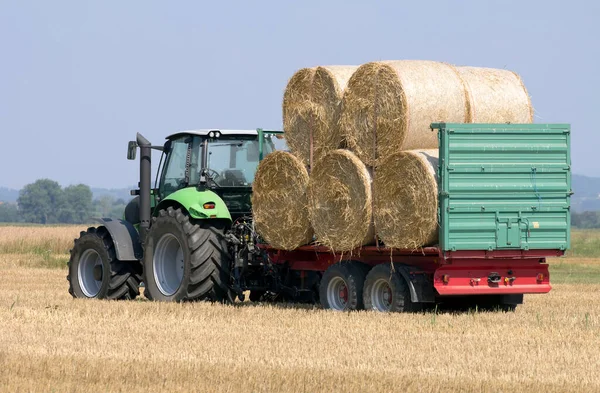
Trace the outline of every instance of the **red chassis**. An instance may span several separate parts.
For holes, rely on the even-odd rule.
[[[440,296],[451,295],[479,295],[488,294],[492,295],[538,293],[546,293],[551,290],[548,267],[546,257],[563,255],[564,251],[554,250],[508,250],[486,251],[465,251],[443,252],[435,247],[428,247],[417,251],[383,248],[369,246],[358,249],[351,253],[336,253],[324,246],[304,246],[292,251],[277,250],[267,245],[258,245],[267,252],[272,262],[276,264],[287,264],[291,270],[324,272],[332,264],[346,260],[352,260],[371,265],[394,262],[411,267],[413,273],[424,274]]]

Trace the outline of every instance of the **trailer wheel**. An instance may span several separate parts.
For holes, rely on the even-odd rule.
[[[395,263],[393,272],[390,264],[387,263],[378,265],[371,269],[365,280],[363,295],[365,309],[383,312],[412,312],[420,310],[420,304],[412,302],[409,288],[404,279],[396,270],[402,268]]]
[[[319,289],[319,299],[324,309],[343,310],[358,310],[363,309],[363,305],[362,292],[366,274],[366,270],[362,265],[364,264],[354,261],[342,262],[332,265],[326,270],[321,279]]]
[[[96,228],[92,227],[80,234],[80,238],[75,240],[68,264],[69,272],[67,278],[69,282],[69,293],[75,298],[91,298],[115,300],[130,300],[136,298],[139,294],[139,286],[141,278],[141,267],[138,262],[122,262],[116,259],[115,248],[111,237],[105,227]]]
[[[212,220],[191,222],[189,216],[178,209],[170,207],[159,211],[158,216],[153,218],[153,222],[147,236],[144,253],[144,271],[145,295],[149,300],[170,301],[207,300],[220,302],[233,301],[229,285],[231,258],[224,235],[225,226],[220,222]]]

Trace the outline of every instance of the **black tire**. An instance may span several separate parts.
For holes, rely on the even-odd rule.
[[[344,261],[330,266],[324,273],[319,286],[319,299],[321,304],[324,309],[331,309],[341,311],[359,310],[363,309],[363,298],[362,293],[367,270],[362,263],[354,261]],[[340,292],[344,292],[343,296]]]
[[[141,276],[141,265],[137,262],[122,262],[116,259],[115,248],[111,237],[105,227],[92,228],[80,233],[80,238],[75,240],[68,264],[69,293],[75,298],[91,298],[115,300],[128,300],[135,299],[139,294],[139,287]]]
[[[249,294],[249,300],[252,302],[260,302],[265,294],[267,292],[260,290],[251,290]]]
[[[420,304],[412,302],[409,288],[407,283],[398,271],[402,268],[398,264],[394,264],[394,272],[390,263],[385,263],[376,266],[371,269],[365,280],[363,295],[365,309],[383,312],[415,312],[421,309]]]
[[[192,222],[187,214],[178,209],[169,206],[166,210],[160,210],[158,216],[153,218],[153,222],[147,236],[144,253],[144,294],[149,300],[168,301],[179,301],[206,300],[218,302],[234,302],[229,284],[230,276],[231,258],[225,238],[225,224],[215,220],[200,220]],[[182,252],[181,268],[183,271],[181,281],[175,280],[176,284],[172,286],[173,291],[167,291],[168,285],[156,278],[162,275],[155,272],[155,254],[156,248],[162,238],[176,239]],[[160,260],[159,254],[156,261]]]

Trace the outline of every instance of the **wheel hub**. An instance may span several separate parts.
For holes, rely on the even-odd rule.
[[[171,296],[175,294],[181,285],[183,280],[184,268],[184,259],[183,250],[179,241],[173,234],[168,233],[163,235],[156,244],[153,257],[153,266],[155,282],[160,292],[166,296]]]
[[[103,273],[103,269],[101,265],[95,265],[93,271],[93,276],[96,281],[102,281]]]
[[[329,305],[331,309],[338,310],[346,310],[349,300],[349,293],[347,285],[343,278],[338,276],[333,278],[329,283],[327,287],[327,300]]]
[[[78,274],[78,280],[79,286],[84,295],[91,298],[96,297],[100,291],[102,285],[103,273],[103,267],[102,260],[99,254],[96,250],[90,248],[84,251],[79,258],[77,276]]]
[[[388,281],[384,279],[378,279],[374,284],[371,290],[371,296],[372,300],[373,308],[378,311],[384,311],[382,312],[390,311],[393,303],[392,289]]]

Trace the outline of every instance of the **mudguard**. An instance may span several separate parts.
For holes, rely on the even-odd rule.
[[[427,277],[424,272],[420,271],[415,267],[406,265],[402,265],[395,270],[402,276],[409,287],[411,296],[411,301],[414,303],[431,303],[435,302],[435,291],[433,285]]]
[[[102,224],[109,232],[113,241],[115,248],[117,259],[121,261],[128,261],[141,260],[143,256],[143,252],[138,232],[135,228],[134,225],[126,221],[120,219],[102,218],[94,218],[93,220]]]

